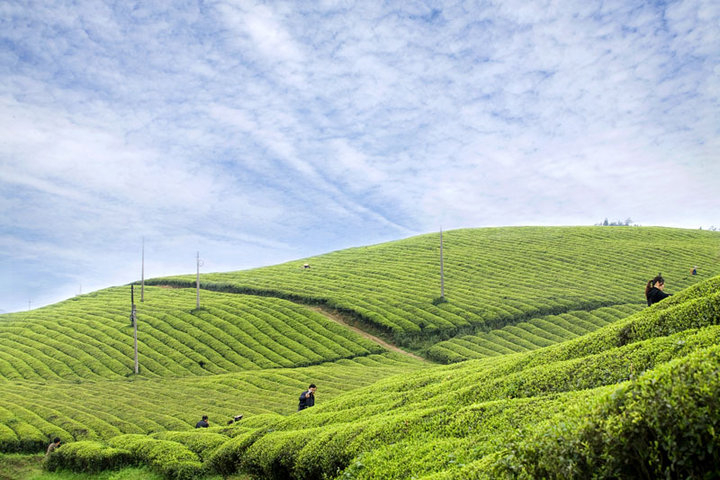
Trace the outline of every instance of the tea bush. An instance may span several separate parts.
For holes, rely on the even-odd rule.
[[[201,286],[211,290],[272,296],[328,306],[353,316],[359,321],[371,326],[396,343],[418,349],[429,348],[439,341],[466,334],[476,334],[527,321],[539,317],[627,304],[643,304],[645,283],[660,270],[668,280],[668,288],[677,291],[720,273],[720,236],[715,232],[658,228],[541,227],[510,227],[444,231],[445,303],[432,302],[439,295],[439,234],[430,234],[372,246],[344,250],[274,266],[244,271],[201,275]],[[195,276],[186,275],[150,280],[151,283],[188,287],[194,286]],[[689,275],[689,267],[702,263],[703,277]],[[304,263],[310,263],[311,269],[301,268]],[[663,244],[662,256],[656,249]]]
[[[115,462],[150,466],[169,480],[241,473],[264,478],[426,478],[571,477],[656,476],[673,478],[715,476],[717,416],[717,360],[720,341],[720,277],[689,276],[687,265],[703,264],[702,272],[720,273],[720,234],[672,229],[511,228],[454,231],[446,233],[446,302],[433,302],[437,297],[437,235],[321,255],[309,261],[311,270],[292,263],[243,272],[202,275],[202,309],[195,309],[194,290],[146,287],[146,301],[139,305],[141,376],[129,376],[133,353],[125,287],[95,292],[38,310],[0,316],[0,449],[43,449],[55,433],[67,443],[48,459],[49,467],[80,471]],[[472,359],[441,367],[389,352],[316,312],[288,300],[334,308],[363,327],[446,361]],[[661,269],[675,295],[647,309],[641,304],[644,282]],[[320,385],[316,407],[295,413],[298,394],[311,382]],[[153,280],[159,285],[192,286],[193,276]],[[192,429],[202,413],[210,416],[212,428]],[[241,423],[225,425],[237,412],[246,414]],[[670,425],[675,413],[681,416],[679,426]]]
[[[205,375],[272,368],[305,366],[384,352],[383,347],[335,323],[319,313],[283,300],[207,292],[202,296],[207,307],[195,311],[195,292],[188,289],[172,290],[146,286],[146,301],[137,305],[139,327],[138,336],[141,375],[145,378]],[[7,379],[44,380],[124,379],[133,372],[133,330],[128,321],[128,288],[115,287],[32,311],[0,315],[0,375]]]
[[[720,444],[716,438],[720,427],[720,346],[710,347],[664,365],[615,391],[593,410],[587,411],[532,438],[512,445],[506,455],[496,461],[496,472],[517,478],[716,478],[720,473]]]
[[[140,463],[127,449],[116,448],[94,441],[81,441],[62,445],[45,459],[45,468],[50,471],[61,469],[77,472],[96,473],[107,470],[115,470]]]

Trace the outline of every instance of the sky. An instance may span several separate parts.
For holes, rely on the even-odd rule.
[[[0,0],[0,312],[25,311],[98,289],[140,280],[144,241],[145,278],[195,272],[198,251],[204,272],[240,270],[285,262],[350,247],[374,244],[452,228],[530,225],[591,225],[608,220],[687,228],[720,227],[720,3],[715,0],[643,1],[371,1],[132,1]]]

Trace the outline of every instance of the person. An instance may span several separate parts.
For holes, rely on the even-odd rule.
[[[61,440],[59,437],[55,437],[51,443],[49,445],[47,449],[46,455],[49,455],[56,449],[60,446]]]
[[[664,288],[665,282],[663,278],[660,273],[648,282],[646,286],[645,292],[648,306],[656,303],[666,298],[671,295],[664,292]]]
[[[691,271],[691,275],[697,275],[697,266],[695,266]]]
[[[299,401],[298,412],[306,408],[314,406],[315,400],[314,394],[317,388],[315,384],[310,384],[307,390],[303,392],[300,396]]]
[[[304,269],[309,269],[310,267],[311,266],[307,263],[306,262],[303,266]]]
[[[231,419],[228,421],[228,425],[230,425],[237,422],[243,418],[243,415],[241,414],[239,415],[235,415],[233,419]]]
[[[196,424],[195,428],[208,428],[209,426],[208,417],[207,415],[203,415],[201,420]]]

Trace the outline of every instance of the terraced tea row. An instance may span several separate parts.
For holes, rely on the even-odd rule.
[[[489,332],[464,336],[439,343],[431,347],[428,351],[429,358],[442,363],[449,363],[528,351],[552,345],[590,333],[610,323],[617,321],[641,310],[645,305],[633,304],[624,304],[587,311],[573,311],[558,315],[545,316]]]
[[[713,473],[720,450],[715,433],[720,427],[720,377],[720,276],[622,320],[611,323],[590,334],[563,343],[528,352],[427,368],[410,374],[389,377],[295,415],[284,417],[265,417],[262,424],[247,423],[245,430],[206,432],[228,438],[209,437],[205,449],[194,435],[175,434],[171,443],[158,443],[159,437],[121,436],[109,441],[110,446],[121,451],[131,460],[145,462],[168,475],[183,469],[197,475],[208,473],[228,475],[238,471],[260,478],[350,478],[354,479],[397,478],[441,479],[462,478],[524,478],[522,472],[533,472],[539,477],[588,478],[589,465],[605,472],[604,478],[636,478],[626,473],[651,466],[654,478],[676,475],[682,478],[701,478]],[[101,442],[81,445],[89,457],[103,462],[107,446]],[[70,465],[77,456],[70,451],[58,457],[58,466]]]
[[[691,266],[700,265],[701,279],[720,273],[720,235],[714,232],[658,228],[596,227],[526,227],[461,230],[444,232],[445,303],[432,302],[440,295],[439,235],[426,235],[380,245],[350,249],[276,266],[246,271],[200,275],[202,287],[209,289],[267,294],[326,304],[361,316],[363,320],[393,337],[395,343],[427,348],[437,340],[500,328],[536,317],[627,303],[642,303],[645,282],[659,271],[667,277],[669,290],[677,291],[698,281],[699,277],[689,276]],[[193,285],[194,275],[151,280],[161,284]],[[301,268],[307,262],[311,268]]]
[[[372,383],[387,376],[415,371],[422,368],[422,363],[400,354],[386,353],[291,369],[283,368],[177,379],[153,379],[121,380],[75,383],[44,383],[17,381],[0,383],[0,452],[40,451],[49,439],[59,435],[65,442],[90,439],[106,439],[126,433],[146,433],[191,429],[202,414],[208,414],[213,425],[223,425],[237,413],[245,414],[244,422],[262,414],[288,415],[296,411],[300,393],[311,383],[318,384],[317,403],[323,403],[339,395]]]
[[[203,292],[203,309],[195,310],[195,291],[146,287],[145,302],[137,305],[139,330],[138,337],[141,373],[145,377],[159,376],[170,377],[217,374],[245,370],[300,366],[383,352],[383,348],[317,313],[286,300],[209,292]],[[77,378],[91,379],[124,378],[134,370],[133,330],[129,320],[129,287],[104,290],[72,299],[43,309],[0,316],[0,378],[44,381]]]

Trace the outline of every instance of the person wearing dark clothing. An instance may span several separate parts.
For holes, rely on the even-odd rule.
[[[663,291],[665,282],[661,274],[659,274],[649,281],[646,286],[645,292],[648,306],[652,305],[670,296],[670,294],[668,294]]]
[[[239,415],[235,415],[232,419],[228,421],[228,425],[239,422],[243,417],[243,415],[241,414]]]
[[[316,386],[314,384],[310,384],[307,390],[303,392],[300,396],[299,401],[298,411],[302,410],[309,407],[313,407],[315,403],[315,399],[314,394],[316,390]]]
[[[195,428],[208,428],[209,426],[208,417],[207,415],[203,415],[201,420],[196,424]]]

